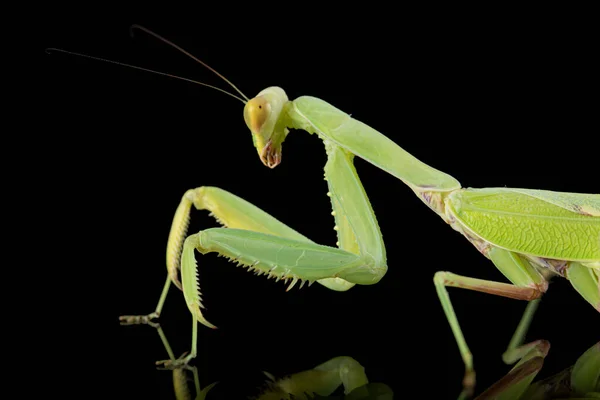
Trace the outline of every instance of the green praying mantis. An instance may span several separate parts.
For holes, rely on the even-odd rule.
[[[147,322],[159,316],[171,283],[181,289],[193,318],[192,351],[186,358],[163,362],[174,367],[197,356],[197,321],[210,328],[216,328],[202,314],[202,304],[195,250],[202,254],[215,252],[261,276],[290,283],[287,291],[300,282],[300,286],[316,282],[332,290],[345,291],[356,285],[375,285],[387,272],[386,249],[375,214],[353,163],[354,157],[359,157],[402,181],[432,210],[496,266],[510,283],[488,281],[441,271],[434,274],[434,284],[465,365],[462,397],[471,395],[476,382],[473,361],[446,288],[457,287],[530,302],[514,337],[523,337],[532,318],[535,302],[547,290],[549,280],[555,276],[565,277],[587,302],[600,312],[600,195],[517,188],[464,188],[455,178],[424,163],[379,132],[324,101],[308,95],[291,101],[281,87],[268,87],[250,99],[216,71],[180,47],[143,27],[135,25],[131,29],[139,29],[174,47],[214,72],[238,92],[243,98],[204,83],[194,82],[228,94],[244,103],[243,115],[261,162],[269,168],[275,168],[282,161],[282,145],[291,129],[306,131],[322,140],[328,158],[324,168],[338,240],[335,247],[317,244],[254,205],[231,193],[216,187],[200,187],[186,191],[175,213],[167,243],[167,278],[155,312],[144,316],[121,316],[121,321],[126,324]],[[210,212],[224,227],[208,229],[186,236],[191,207]],[[518,359],[514,340],[510,342],[504,357],[507,362]],[[189,81],[172,75],[127,65],[131,67]]]

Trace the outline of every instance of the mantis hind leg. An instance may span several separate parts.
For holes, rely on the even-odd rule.
[[[438,295],[444,311],[456,340],[462,358],[465,365],[465,375],[463,381],[463,390],[458,398],[468,398],[472,396],[476,381],[471,352],[468,347],[449,297],[446,287],[450,286],[487,293],[514,299],[532,301],[538,299],[547,288],[547,282],[531,265],[516,254],[497,248],[492,248],[488,254],[490,259],[512,284],[496,282],[461,276],[448,272],[438,271],[434,277],[434,281]],[[509,355],[506,360],[515,360],[521,357],[526,348],[516,350],[521,344],[537,303],[531,302],[526,311],[505,355]]]

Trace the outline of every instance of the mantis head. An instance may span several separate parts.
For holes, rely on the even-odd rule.
[[[98,60],[173,78],[201,85],[224,93],[244,103],[244,119],[252,134],[254,145],[263,164],[270,168],[274,168],[281,162],[282,144],[288,132],[283,122],[284,118],[284,107],[289,100],[282,88],[273,86],[265,89],[252,99],[248,99],[236,86],[211,67],[179,46],[157,34],[139,25],[134,25],[130,27],[131,34],[136,29],[141,30],[156,38],[186,55],[213,72],[227,83],[243,97],[241,98],[234,94],[212,85],[166,73],[122,63],[53,48],[46,49],[47,52],[57,51]]]
[[[257,96],[249,100],[244,107],[244,119],[252,134],[253,142],[261,160],[265,166],[272,168],[276,167],[281,161],[282,155],[282,144],[287,134],[287,130],[282,122],[281,123],[284,106],[288,101],[286,93],[280,87],[270,87],[260,92]]]

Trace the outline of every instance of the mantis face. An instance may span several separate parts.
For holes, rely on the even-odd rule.
[[[288,98],[285,92],[279,87],[270,87],[260,92],[257,96],[247,102],[244,108],[244,119],[252,134],[253,142],[261,160],[265,166],[272,168],[276,167],[281,161],[282,153],[282,144],[287,134],[287,130],[280,121],[284,105],[288,102]]]

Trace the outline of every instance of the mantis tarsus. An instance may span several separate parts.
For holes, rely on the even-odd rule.
[[[463,188],[456,179],[420,161],[382,134],[322,100],[307,95],[290,101],[282,88],[269,86],[250,100],[227,80],[217,73],[245,98],[244,117],[260,159],[270,169],[281,163],[282,145],[290,129],[304,130],[322,140],[326,151],[325,178],[328,184],[338,238],[337,248],[317,244],[253,205],[229,192],[213,187],[201,187],[186,191],[175,214],[167,246],[167,262],[168,276],[156,311],[146,316],[121,316],[124,323],[146,322],[159,315],[171,282],[183,291],[188,307],[194,318],[192,351],[189,356],[173,364],[184,363],[196,356],[197,321],[214,328],[203,316],[194,249],[202,254],[216,252],[261,275],[291,283],[288,288],[316,281],[330,289],[340,291],[348,290],[357,284],[375,285],[387,272],[386,250],[374,212],[353,164],[353,157],[358,156],[402,181],[431,209],[453,228],[465,237],[502,272],[511,283],[491,282],[441,271],[434,274],[434,284],[465,364],[463,395],[471,395],[475,384],[475,374],[471,355],[445,287],[457,287],[528,301],[538,299],[547,289],[551,276],[566,277],[586,301],[600,312],[600,195],[505,188]],[[186,237],[191,206],[210,211],[224,227],[207,229]],[[516,336],[523,338],[537,303],[529,303]],[[511,341],[504,356],[505,361],[514,362],[517,358],[515,342]],[[213,69],[172,43],[142,27],[134,26],[177,48],[216,73]]]

